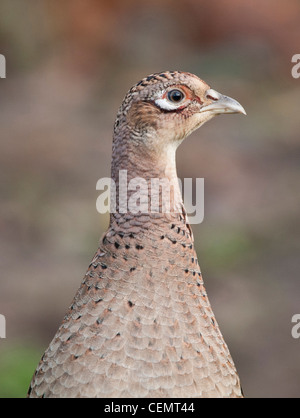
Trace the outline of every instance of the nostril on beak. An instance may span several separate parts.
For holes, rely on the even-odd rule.
[[[218,99],[210,95],[207,95],[206,98],[214,101],[217,101]]]
[[[216,101],[220,99],[221,95],[221,94],[216,91],[212,89],[208,89],[210,90],[207,90],[206,94],[206,98],[210,100]]]

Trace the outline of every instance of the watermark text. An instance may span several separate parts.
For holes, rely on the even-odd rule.
[[[117,182],[110,178],[102,178],[98,180],[96,187],[101,192],[97,199],[96,204],[97,211],[102,214],[109,213],[117,213],[124,214],[129,213],[133,214],[160,213],[166,214],[171,213],[182,213],[184,205],[190,224],[200,224],[204,218],[204,178],[197,178],[195,181],[195,186],[192,178],[186,178],[182,181],[181,179],[177,178],[171,180],[167,178],[152,178],[147,180],[140,177],[136,177],[129,180],[127,170],[119,170],[119,177]]]
[[[292,67],[291,74],[292,72],[292,77],[296,79],[300,78],[300,54],[296,54],[294,55],[293,56],[291,62],[296,64]]]
[[[291,320],[292,323],[296,323],[295,324],[292,328],[291,333],[293,338],[295,339],[299,339],[300,337],[300,314],[294,314]]]
[[[6,60],[4,55],[0,54],[0,78],[6,78]]]
[[[4,315],[0,314],[0,339],[2,339],[6,338],[6,319]]]

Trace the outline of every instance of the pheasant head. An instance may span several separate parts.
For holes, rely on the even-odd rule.
[[[164,147],[171,145],[176,147],[191,133],[216,115],[224,113],[246,113],[242,106],[235,100],[219,93],[212,89],[203,80],[192,74],[184,72],[164,72],[151,75],[142,80],[129,90],[119,110],[115,125],[115,133],[118,137],[122,130],[126,130],[128,134],[127,138],[136,143],[136,147],[144,147],[150,151],[160,154]]]

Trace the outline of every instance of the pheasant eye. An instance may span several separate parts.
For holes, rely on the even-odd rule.
[[[174,103],[178,103],[183,100],[185,96],[184,96],[183,92],[177,89],[172,89],[174,90],[169,91],[167,96],[169,101]]]
[[[177,88],[174,88],[166,92],[164,92],[162,96],[157,98],[155,101],[156,106],[157,106],[165,111],[175,111],[181,109],[182,105],[182,101],[187,103],[191,100],[185,100],[189,98],[184,94],[186,93],[181,90]]]

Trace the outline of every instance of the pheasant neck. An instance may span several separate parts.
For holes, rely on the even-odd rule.
[[[121,141],[115,138],[114,142],[112,160],[112,169],[111,176],[115,184],[115,188],[112,192],[112,205],[114,209],[111,214],[110,224],[117,224],[120,226],[129,221],[138,224],[140,228],[148,228],[151,223],[155,221],[168,222],[180,221],[182,223],[185,218],[185,211],[183,206],[181,192],[177,176],[176,165],[176,151],[178,144],[167,144],[159,149],[154,147],[146,147],[143,141]]]

